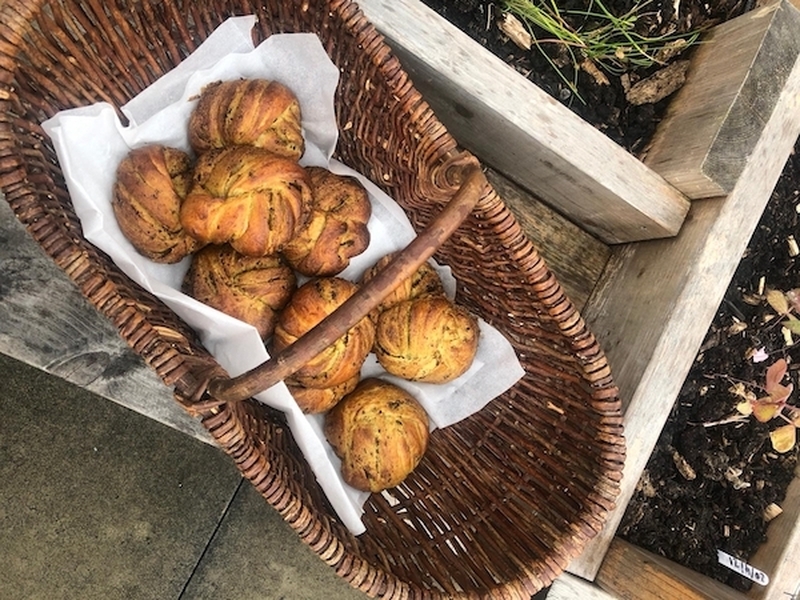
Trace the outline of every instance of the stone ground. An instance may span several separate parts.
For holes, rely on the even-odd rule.
[[[5,600],[73,599],[94,600],[136,599],[191,600],[235,598],[239,600],[360,600],[367,596],[351,588],[316,556],[241,476],[226,455],[212,446],[15,359],[0,354],[0,565],[0,596]]]

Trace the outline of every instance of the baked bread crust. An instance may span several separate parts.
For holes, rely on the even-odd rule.
[[[342,461],[341,470],[344,481],[360,490],[376,492],[399,485],[418,465],[427,448],[429,440],[429,420],[427,414],[415,398],[396,385],[379,379],[368,378],[362,381],[354,391],[349,394],[326,414],[324,432],[334,451]]]
[[[263,340],[271,336],[276,324],[278,311],[283,308],[296,288],[296,274],[279,256],[251,257],[243,255],[227,246],[208,246],[195,254],[183,283],[184,292],[202,302],[255,327]]]
[[[189,156],[182,151],[160,145],[149,145],[132,150],[119,164],[112,193],[112,207],[121,231],[140,254],[158,263],[175,263],[202,247],[203,243],[190,236],[184,229],[180,220],[180,210],[188,191],[192,175],[192,168]]]
[[[295,162],[262,149],[246,146],[233,146],[223,149],[210,151],[200,157],[195,166],[193,184],[181,208],[180,218],[184,228],[192,236],[204,242],[221,245],[227,243],[240,253],[250,256],[276,255],[306,221],[311,202],[311,191],[305,170]]]
[[[259,147],[297,161],[304,153],[304,141],[302,133],[300,104],[293,92],[279,82],[260,79],[242,79],[209,84],[204,88],[190,117],[188,127],[190,145],[198,155],[213,149],[234,145],[249,145]]]
[[[479,332],[477,320],[464,308],[453,303],[443,296],[426,295],[415,299],[403,301],[380,313],[377,321],[374,351],[381,366],[389,373],[405,379],[430,383],[443,383],[451,381],[466,372],[471,365],[477,351]]]
[[[371,213],[371,204],[365,188],[356,178],[338,175],[322,167],[308,167],[308,172],[312,190],[312,203],[310,216],[306,223],[288,243],[283,252],[286,259],[298,272],[308,276],[330,276],[338,274],[348,266],[351,258],[365,251],[369,244],[370,236],[367,226]]]
[[[312,388],[306,387],[298,383],[292,378],[285,380],[287,387],[302,411],[307,414],[316,414],[323,413],[331,409],[349,393],[352,392],[360,381],[360,373],[342,383],[331,387],[323,388]]]
[[[309,331],[335,310],[357,291],[357,285],[340,277],[314,278],[299,287],[281,313],[274,332],[273,341],[274,350],[279,353]],[[375,332],[373,323],[368,317],[364,317],[344,334],[293,374],[292,378],[302,386],[314,388],[327,388],[341,384],[359,373],[363,364],[373,345]]]
[[[427,261],[421,265],[411,276],[400,283],[377,307],[374,315],[375,319],[379,313],[401,302],[428,295],[445,296],[444,286],[437,272]],[[373,266],[366,270],[361,279],[362,284],[367,282],[388,265],[397,253],[391,253],[380,258]]]

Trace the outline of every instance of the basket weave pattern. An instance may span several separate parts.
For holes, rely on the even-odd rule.
[[[451,267],[459,283],[459,301],[510,337],[527,374],[514,388],[465,421],[433,433],[429,449],[418,469],[399,487],[386,494],[373,494],[365,506],[366,533],[355,538],[335,517],[279,414],[253,401],[231,403],[200,413],[203,423],[241,471],[318,555],[354,586],[372,596],[391,598],[528,598],[559,575],[601,526],[616,497],[624,459],[620,402],[604,355],[580,316],[498,195],[487,186],[476,210],[435,256]],[[54,151],[39,123],[63,109],[104,101],[119,107],[184,59],[228,16],[256,14],[256,43],[276,32],[315,32],[342,75],[335,102],[340,132],[337,158],[376,182],[403,207],[416,229],[423,227],[456,190],[459,166],[474,159],[458,147],[413,86],[377,32],[349,0],[321,0],[252,2],[97,0],[70,1],[6,0],[0,7],[4,27],[0,35],[0,186],[13,210],[37,242],[70,277],[94,306],[113,322],[123,339],[151,366],[187,409],[204,395],[208,378],[225,374],[187,326],[163,304],[133,283],[103,254],[83,239]]]

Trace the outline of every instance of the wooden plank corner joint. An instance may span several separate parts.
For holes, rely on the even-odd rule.
[[[367,17],[383,34],[418,89],[453,136],[484,162],[605,243],[614,244],[675,236],[680,229],[690,206],[686,197],[643,163],[430,9],[417,0],[362,0],[358,3]]]
[[[768,3],[712,29],[694,53],[685,84],[670,103],[667,113],[652,141],[644,162],[691,199],[724,196],[732,191],[760,138],[800,54],[800,9],[789,0],[773,0]]]

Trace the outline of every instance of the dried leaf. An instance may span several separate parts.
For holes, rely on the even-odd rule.
[[[782,453],[790,451],[794,446],[796,442],[796,429],[794,425],[789,424],[773,430],[770,434],[770,438],[773,449],[777,452]]]
[[[746,330],[748,326],[747,323],[734,318],[734,322],[728,327],[728,331],[729,335],[736,335]],[[800,324],[800,320],[798,320],[798,324]]]
[[[790,311],[789,302],[783,291],[771,289],[766,292],[766,299],[769,305],[780,315],[787,315]]]
[[[790,257],[794,258],[800,255],[800,246],[797,241],[793,235],[789,235],[787,239],[788,253]]]
[[[747,416],[751,415],[753,412],[753,406],[751,402],[747,400],[737,403],[736,410],[741,414]]]
[[[800,312],[800,289],[791,289],[786,292],[786,296],[793,310]]]
[[[787,320],[783,321],[782,326],[789,330],[792,334],[800,335],[800,320],[793,315],[789,314]]]
[[[689,42],[682,38],[666,43],[662,48],[661,47],[655,55],[655,61],[662,64],[666,63],[680,54],[687,48],[689,47]]]
[[[768,393],[772,394],[772,390],[780,386],[781,382],[787,371],[787,364],[785,359],[781,358],[767,368],[765,388]]]
[[[753,306],[759,306],[762,302],[762,298],[760,295],[746,294],[742,294],[742,300],[747,304]]]
[[[752,403],[752,414],[760,423],[765,423],[776,417],[779,413],[781,411],[782,405],[772,402],[769,397],[759,399]]]

